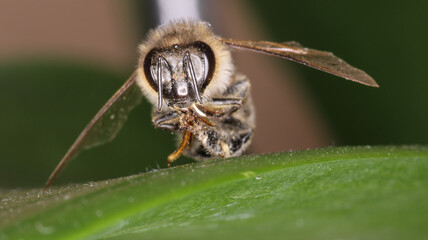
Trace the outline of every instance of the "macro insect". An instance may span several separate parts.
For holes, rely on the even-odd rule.
[[[186,20],[178,20],[163,25],[149,32],[147,39],[139,47],[140,56],[137,69],[118,91],[112,96],[83,130],[52,173],[46,183],[46,187],[51,185],[66,165],[82,150],[112,141],[126,120],[129,113],[141,100],[143,94],[153,106],[152,119],[154,127],[174,132],[181,136],[178,149],[168,156],[168,166],[182,154],[198,160],[216,157],[223,158],[242,155],[250,145],[255,125],[255,115],[250,92],[250,83],[246,76],[235,71],[230,52],[231,48],[252,51],[284,58],[355,82],[374,87],[378,87],[377,83],[363,71],[353,67],[329,52],[315,50],[303,47],[296,42],[241,41],[222,38],[214,34],[209,24],[205,22]]]

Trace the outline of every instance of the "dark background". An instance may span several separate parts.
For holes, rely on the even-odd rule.
[[[428,76],[426,57],[428,53],[428,32],[424,30],[428,22],[428,3],[421,1],[411,1],[407,2],[393,1],[271,1],[269,5],[264,5],[259,1],[254,1],[260,11],[262,21],[270,28],[275,39],[297,39],[304,45],[319,49],[334,49],[334,53],[370,74],[380,85],[380,89],[356,89],[363,86],[354,86],[342,81],[328,81],[332,76],[318,74],[314,71],[307,71],[302,67],[298,67],[299,73],[303,75],[307,88],[317,101],[333,127],[341,144],[426,144],[428,129]],[[274,25],[279,29],[283,22],[282,30],[274,30]]]
[[[329,133],[327,144],[311,145],[306,147],[333,145],[382,145],[427,144],[428,122],[428,71],[426,65],[428,34],[426,30],[428,22],[428,3],[421,1],[402,2],[398,1],[255,1],[238,1],[243,11],[249,9],[270,40],[279,42],[293,40],[312,48],[331,51],[353,65],[364,70],[372,76],[381,87],[377,89],[355,84],[306,67],[281,61],[275,61],[279,66],[290,67],[299,75],[301,87],[321,117],[325,128]],[[98,36],[108,35],[97,27],[84,34],[78,31],[84,27],[64,28],[64,39],[86,36],[84,45],[56,45],[57,32],[38,40],[32,38],[38,31],[31,32],[27,38],[19,34],[24,25],[33,30],[34,19],[21,11],[31,8],[12,1],[4,1],[0,8],[20,19],[20,24],[4,17],[0,21],[0,62],[0,188],[33,187],[41,186],[76,137],[97,111],[132,72],[137,61],[136,49],[150,24],[143,14],[150,5],[130,1],[120,5],[120,9],[108,9],[107,13],[118,11],[123,13],[115,16],[121,32],[113,32],[111,36],[120,36],[116,42],[113,37],[97,39],[102,43],[111,42],[124,47],[116,51],[108,46],[103,51],[102,44],[95,44],[90,48],[91,33],[95,42]],[[174,137],[169,133],[153,129],[150,118],[150,106],[144,101],[132,114],[117,138],[112,143],[83,152],[66,170],[57,183],[81,182],[124,176],[166,166],[166,156],[174,150]],[[75,9],[76,25],[91,25],[92,15],[86,19]],[[283,103],[265,107],[276,111]],[[35,51],[30,51],[33,42],[40,43]],[[99,5],[85,7],[99,11]],[[47,20],[46,25],[57,20],[53,18]],[[179,159],[178,164],[190,161],[185,159]],[[282,142],[281,137],[269,141]],[[18,40],[13,40],[12,35],[16,35]],[[288,124],[287,119],[283,119],[283,124]],[[284,151],[291,149],[284,145]]]

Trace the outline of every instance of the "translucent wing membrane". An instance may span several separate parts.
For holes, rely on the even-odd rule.
[[[294,61],[302,64],[337,76],[369,86],[375,87],[379,86],[372,77],[371,77],[365,72],[350,65],[330,52],[322,51],[306,48],[295,42],[289,42],[277,43],[265,41],[248,41],[225,39],[219,39],[224,43],[230,47],[262,53],[279,57]]]
[[[62,159],[47,181],[45,187],[50,186],[55,180],[66,165],[83,150],[106,143],[114,139],[117,134],[122,127],[132,109],[141,102],[142,96],[141,92],[136,83],[137,76],[137,72],[134,72],[130,78],[123,85],[108,101],[100,110],[84,129]]]

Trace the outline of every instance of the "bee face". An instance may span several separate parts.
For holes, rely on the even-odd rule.
[[[196,102],[201,100],[201,96],[204,92],[206,88],[210,83],[215,69],[215,58],[212,49],[204,42],[199,41],[184,45],[174,44],[168,48],[161,49],[155,48],[149,51],[145,57],[143,67],[145,76],[150,87],[159,95],[158,99],[164,100],[168,106],[182,108],[187,107]]]
[[[208,99],[219,95],[226,89],[232,77],[234,70],[229,50],[212,31],[209,25],[203,22],[187,21],[181,21],[172,23],[166,24],[150,32],[145,42],[140,47],[140,56],[137,81],[143,93],[146,97],[153,105],[157,106],[159,112],[163,106],[174,108],[184,108],[198,102],[202,103],[204,99]]]

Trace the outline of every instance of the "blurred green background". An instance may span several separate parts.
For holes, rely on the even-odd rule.
[[[426,30],[428,22],[428,3],[423,1],[402,2],[397,1],[239,1],[247,7],[251,8],[270,35],[272,41],[284,41],[295,40],[311,48],[332,51],[349,63],[368,72],[381,85],[379,89],[365,87],[295,64],[290,65],[301,75],[306,90],[326,119],[335,137],[333,145],[376,145],[427,144],[428,112],[426,108],[428,101],[428,73],[426,65],[428,34]],[[98,110],[131,74],[137,61],[135,49],[147,30],[144,23],[137,23],[145,17],[140,16],[149,5],[130,1],[132,15],[123,14],[119,17],[133,21],[136,27],[130,46],[135,61],[127,67],[116,69],[84,60],[62,56],[35,54],[10,58],[0,56],[0,188],[32,187],[41,186],[73,141]],[[174,140],[170,133],[153,129],[150,118],[150,105],[144,101],[142,105],[135,109],[119,135],[112,143],[83,152],[64,172],[57,183],[80,182],[118,177],[166,166],[166,156],[175,149]],[[0,36],[10,34],[13,30],[0,28]],[[190,161],[181,158],[178,164]]]
[[[336,78],[326,74],[320,75],[301,66],[297,66],[311,95],[316,99],[338,137],[338,144],[426,144],[428,139],[428,73],[426,65],[428,33],[425,29],[428,23],[428,3],[423,1],[330,1],[269,1],[270,4],[265,4],[261,1],[253,1],[261,11],[262,21],[268,26],[276,40],[287,39],[296,39],[304,45],[317,49],[327,49],[370,74],[381,86],[378,90],[352,85],[344,81],[328,80]],[[356,123],[364,123],[355,127]]]

